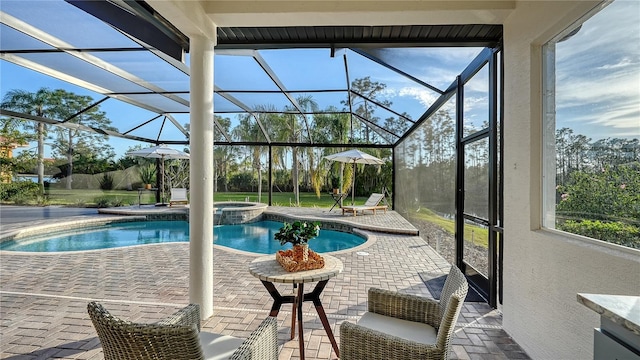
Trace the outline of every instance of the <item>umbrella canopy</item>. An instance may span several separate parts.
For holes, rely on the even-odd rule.
[[[379,165],[384,164],[384,161],[367,153],[361,151],[356,149],[352,149],[323,157],[328,160],[354,164],[353,165],[352,188],[352,206],[354,202],[355,182],[355,164],[370,164]]]
[[[359,164],[384,164],[384,161],[367,153],[361,151],[356,149],[352,149],[323,157],[329,160],[348,163]]]
[[[173,159],[189,159],[189,154],[166,146],[167,145],[160,145],[158,146],[152,147],[128,152],[127,155],[130,156],[134,156],[150,158]]]
[[[162,201],[164,205],[164,159],[189,159],[189,154],[179,150],[173,149],[163,144],[161,145],[128,152],[127,155],[130,156],[135,156],[147,158],[157,158],[161,159],[160,168],[161,166],[161,183]]]

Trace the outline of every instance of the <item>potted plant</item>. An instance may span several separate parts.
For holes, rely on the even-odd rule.
[[[145,186],[146,189],[151,189],[151,185],[154,180],[155,174],[155,168],[153,165],[149,164],[148,165],[142,166],[139,168],[139,172],[141,180]]]
[[[320,222],[312,222],[296,221],[292,223],[285,222],[283,226],[273,237],[283,245],[287,243],[292,243],[292,250],[281,250],[276,253],[276,258],[287,271],[296,271],[320,268],[324,266],[324,259],[316,253],[310,250],[308,246],[308,241],[318,236],[320,228]]]
[[[334,176],[332,179],[333,190],[333,194],[339,194],[340,192],[340,182],[339,178]]]

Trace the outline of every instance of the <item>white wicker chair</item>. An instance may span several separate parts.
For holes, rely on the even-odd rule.
[[[191,304],[180,310],[168,318],[156,323],[148,324],[134,323],[116,318],[97,302],[89,302],[88,307],[88,312],[102,344],[105,360],[202,360],[206,359],[259,360],[278,360],[277,327],[277,321],[275,317],[267,317],[251,335],[245,340],[225,335],[204,332],[200,332],[200,313],[198,304]]]
[[[372,288],[368,294],[368,311],[357,323],[343,322],[340,327],[340,360],[376,360],[399,359],[415,360],[422,359],[448,359],[451,339],[456,322],[468,290],[468,284],[465,277],[457,267],[453,266],[445,282],[439,301],[413,295]]]

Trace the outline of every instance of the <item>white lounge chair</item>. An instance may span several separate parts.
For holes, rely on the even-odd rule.
[[[362,212],[364,214],[365,211],[368,210],[372,211],[375,216],[376,210],[382,210],[386,213],[388,206],[386,205],[379,205],[380,201],[384,198],[384,195],[380,193],[372,193],[364,205],[344,206],[342,208],[342,212],[343,216],[347,211],[353,213],[353,216],[356,216],[358,211]]]
[[[169,206],[173,206],[175,204],[188,204],[187,189],[185,188],[171,188],[171,196],[169,204]]]

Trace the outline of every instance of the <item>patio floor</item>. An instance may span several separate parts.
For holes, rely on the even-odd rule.
[[[114,314],[133,321],[152,322],[170,314],[188,303],[188,278],[189,266],[188,243],[169,243],[164,244],[71,253],[30,254],[0,251],[0,359],[102,359],[101,347],[86,311],[86,303],[91,300],[102,301]],[[366,310],[366,290],[373,286],[432,297],[423,280],[425,274],[447,274],[450,265],[418,236],[365,231],[374,238],[365,249],[334,254],[344,263],[344,271],[330,281],[322,295],[322,300],[336,338],[339,343],[339,325],[344,321],[355,321]],[[247,268],[254,257],[214,247],[214,315],[203,323],[203,329],[245,338],[268,314],[272,301],[260,281],[249,274]],[[466,302],[456,327],[451,357],[455,359],[528,359],[527,354],[501,329],[501,314],[484,303]],[[361,227],[384,227],[401,231],[411,230],[412,226],[392,210],[386,214],[341,217],[338,212],[328,213],[326,209],[270,207],[269,211],[351,222]],[[336,359],[331,346],[312,305],[304,304],[306,359]],[[279,315],[280,359],[299,359],[297,339],[289,340],[291,309],[284,305]],[[53,210],[47,220],[36,213],[10,225],[1,222],[7,212],[20,211],[4,205],[0,210],[0,222],[4,232],[37,224],[60,223]],[[83,219],[105,215],[81,213],[77,218]],[[283,293],[290,293],[292,288],[282,285],[277,288]],[[76,218],[62,211],[65,220]]]

